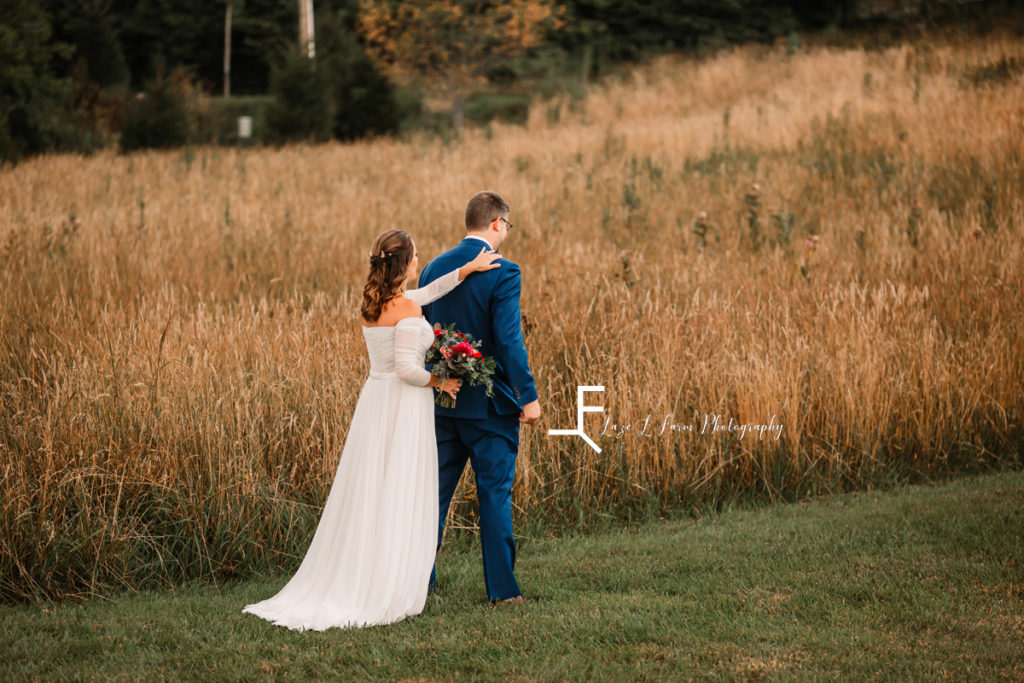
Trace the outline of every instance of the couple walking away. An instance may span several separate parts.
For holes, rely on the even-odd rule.
[[[485,585],[489,600],[496,604],[524,601],[513,571],[516,555],[511,516],[511,496],[521,423],[533,424],[540,418],[540,409],[521,330],[519,300],[521,284],[520,268],[497,254],[509,231],[509,205],[495,192],[479,192],[466,204],[466,238],[423,268],[420,289],[405,290],[406,282],[416,277],[418,261],[415,243],[403,230],[389,230],[374,241],[361,309],[363,334],[370,360],[370,373],[360,393],[334,480],[310,545],[296,573],[276,595],[242,610],[298,631],[388,624],[422,612],[428,592],[436,587],[435,553],[439,549],[450,502],[468,458],[475,474]],[[425,368],[425,354],[434,341],[433,323],[449,324],[481,341],[480,352],[497,360],[491,398],[480,385],[461,387],[461,379],[441,379]],[[432,387],[458,398],[454,409],[435,405]]]

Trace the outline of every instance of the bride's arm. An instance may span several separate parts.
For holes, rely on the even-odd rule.
[[[465,266],[445,274],[423,287],[404,291],[406,296],[420,306],[426,305],[440,298],[455,288],[461,281],[464,277],[461,272]]]
[[[424,366],[424,358],[421,352],[420,339],[421,329],[412,324],[401,324],[407,320],[417,320],[417,318],[407,318],[398,321],[395,326],[394,353],[396,374],[404,381],[415,386],[437,388],[455,397],[462,380],[451,378],[442,381],[438,376],[426,370]]]
[[[406,296],[420,306],[428,304],[440,298],[455,288],[471,273],[488,270],[501,266],[494,262],[501,257],[495,252],[486,252],[486,248],[482,248],[477,257],[463,266],[447,273],[421,288],[404,291]]]
[[[416,321],[416,318],[405,318],[396,322],[394,337],[394,359],[396,372],[401,379],[410,384],[422,387],[430,386],[434,375],[425,369],[423,355],[419,352],[420,342],[421,328],[411,324],[402,324],[408,321]]]

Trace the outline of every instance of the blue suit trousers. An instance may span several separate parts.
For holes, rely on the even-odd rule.
[[[445,522],[453,495],[468,458],[474,471],[479,509],[479,525],[486,591],[491,602],[521,595],[521,591],[514,575],[516,553],[511,514],[511,490],[514,478],[519,436],[519,414],[498,415],[490,401],[486,420],[434,415],[439,467],[439,508],[438,551],[441,546]],[[436,562],[430,576],[430,590],[436,589]]]

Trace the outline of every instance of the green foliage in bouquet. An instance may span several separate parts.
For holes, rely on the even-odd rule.
[[[431,371],[442,379],[455,378],[462,379],[464,383],[476,386],[484,385],[488,397],[493,396],[493,385],[492,378],[497,362],[491,357],[486,357],[479,351],[480,341],[473,339],[471,335],[455,330],[454,325],[442,326],[435,322],[434,329],[435,341],[426,352],[425,363],[431,367]],[[444,407],[455,408],[455,399],[446,393],[440,392],[435,402]]]

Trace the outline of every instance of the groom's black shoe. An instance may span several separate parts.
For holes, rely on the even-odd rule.
[[[501,600],[493,601],[490,603],[493,605],[502,605],[516,603],[525,603],[525,598],[522,594],[509,598]]]

